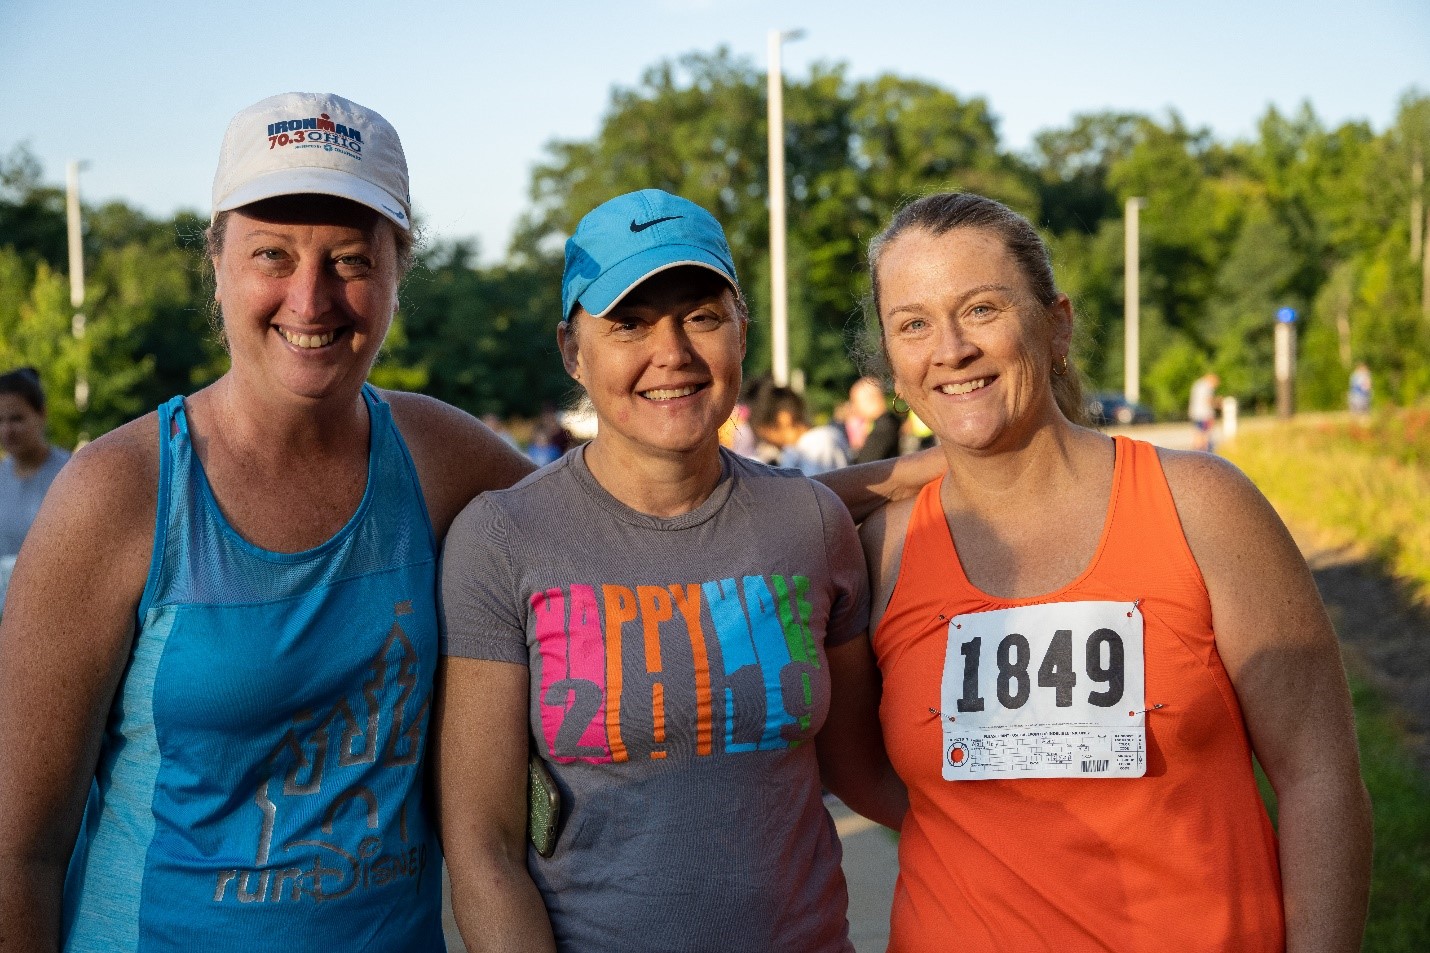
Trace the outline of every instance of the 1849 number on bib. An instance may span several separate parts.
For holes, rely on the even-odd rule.
[[[1020,607],[957,616],[950,622],[940,698],[943,730],[942,773],[946,780],[1058,777],[1141,777],[1145,772],[1145,686],[1143,644],[1143,618],[1135,602],[1069,602]]]

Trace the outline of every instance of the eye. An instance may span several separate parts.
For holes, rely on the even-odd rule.
[[[358,277],[364,275],[373,269],[372,260],[360,254],[346,254],[335,259],[334,264],[339,275],[343,277]]]
[[[927,331],[930,326],[929,322],[925,318],[919,317],[911,317],[902,322],[898,326],[898,331],[902,334],[919,334]]]
[[[977,301],[965,310],[965,314],[968,319],[979,322],[992,321],[1007,309],[995,302]]]
[[[721,326],[724,322],[723,316],[707,309],[701,309],[687,316],[686,323],[694,329],[699,330],[709,330]]]

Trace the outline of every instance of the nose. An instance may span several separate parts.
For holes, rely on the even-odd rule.
[[[301,320],[311,321],[320,318],[330,310],[332,299],[331,283],[334,279],[328,272],[325,262],[317,259],[309,259],[301,262],[288,279],[285,300],[287,310]]]
[[[940,322],[938,338],[933,360],[942,366],[957,367],[967,364],[981,354],[981,350],[958,320],[950,319]]]
[[[652,361],[658,367],[680,367],[690,363],[693,357],[689,336],[682,321],[674,317],[670,317],[657,322],[652,333]]]

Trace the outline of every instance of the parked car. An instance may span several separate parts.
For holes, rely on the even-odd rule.
[[[1150,408],[1140,403],[1130,402],[1121,394],[1113,392],[1098,392],[1087,398],[1086,409],[1089,422],[1095,426],[1122,425],[1154,422],[1155,416]]]

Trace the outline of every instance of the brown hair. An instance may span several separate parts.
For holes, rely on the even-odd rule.
[[[1029,221],[1003,204],[973,193],[948,192],[932,194],[912,201],[897,212],[886,228],[870,241],[868,255],[872,289],[871,297],[872,313],[881,331],[877,353],[886,369],[888,364],[882,338],[882,320],[880,316],[879,259],[892,241],[909,229],[920,229],[937,236],[962,228],[982,229],[997,235],[1013,257],[1037,301],[1045,308],[1050,308],[1060,295],[1055,282],[1048,248]],[[1055,399],[1064,416],[1074,423],[1084,423],[1086,418],[1081,379],[1070,359],[1065,373],[1054,372],[1051,381]]]
[[[36,412],[43,415],[46,409],[46,400],[37,370],[32,367],[22,367],[0,375],[0,394],[12,394],[21,398]]]

